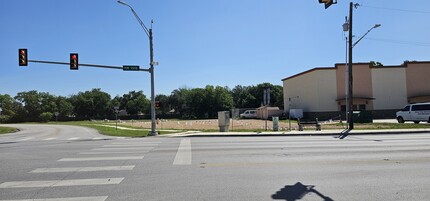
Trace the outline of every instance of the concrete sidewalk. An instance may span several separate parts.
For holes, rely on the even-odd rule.
[[[377,130],[330,130],[314,131],[310,130],[300,131],[291,131],[269,132],[271,131],[263,132],[204,132],[194,131],[179,133],[162,135],[162,137],[241,137],[252,136],[250,137],[259,136],[334,136],[339,135],[337,136],[348,135],[367,135],[390,134],[397,134],[420,133],[430,133],[430,129],[381,129]]]

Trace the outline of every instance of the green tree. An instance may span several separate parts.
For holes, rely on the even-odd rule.
[[[155,100],[155,101],[159,101],[159,102],[161,105],[159,109],[156,109],[156,112],[160,114],[166,114],[171,110],[171,106],[169,102],[169,97],[165,95],[159,94],[160,95],[156,95]]]
[[[252,87],[246,86],[237,85],[231,90],[232,98],[233,96],[234,107],[239,108],[253,108],[257,107],[255,104],[257,98],[253,96],[250,92]]]
[[[217,86],[214,91],[213,98],[213,104],[210,111],[210,117],[217,117],[217,113],[220,111],[228,111],[234,107],[234,106],[233,98],[228,87],[223,87]]]
[[[146,97],[143,92],[144,91],[131,91],[127,94],[124,94],[121,100],[120,100],[122,108],[126,109],[127,113],[131,115],[137,115],[140,113],[146,113],[146,114],[150,113],[150,102]]]
[[[38,92],[35,90],[31,90],[33,91],[23,92],[19,92],[15,98],[16,100],[24,105],[24,110],[18,111],[20,117],[25,117],[24,119],[28,121],[35,121],[39,119],[41,113],[45,112],[49,112],[54,113],[57,109],[56,101],[56,97],[46,92]]]
[[[2,111],[0,117],[0,122],[4,123],[15,122],[19,122],[24,121],[25,116],[21,116],[18,114],[24,114],[24,109],[22,104],[18,102],[13,98],[9,95],[7,94],[1,95],[0,93],[0,108],[2,108]]]
[[[113,113],[112,107],[110,109],[110,105],[111,98],[109,94],[105,92],[101,91],[101,89],[97,88],[90,91],[80,92],[76,95],[72,96],[70,99],[74,107],[73,111],[76,115],[80,117],[95,118],[105,118]]]
[[[187,102],[187,98],[186,98],[190,92],[190,90],[185,88],[178,88],[180,89],[175,89],[171,94],[168,99],[168,104],[171,108],[170,109],[175,111],[175,113],[184,116],[186,112],[188,109]]]
[[[64,117],[71,115],[73,111],[73,106],[68,97],[58,96],[55,101],[57,106],[57,110],[53,113],[58,112],[59,114],[59,116]]]

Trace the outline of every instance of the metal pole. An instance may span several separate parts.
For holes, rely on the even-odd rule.
[[[349,31],[349,55],[348,74],[348,104],[349,102],[348,109],[348,116],[349,126],[349,130],[353,130],[354,128],[353,115],[353,76],[352,68],[353,46],[352,39],[353,15],[353,2],[350,2]]]
[[[156,136],[157,134],[156,129],[156,125],[155,118],[156,120],[155,113],[155,96],[154,77],[154,72],[153,47],[153,40],[152,29],[153,28],[149,29],[150,51],[150,66],[151,84],[151,133],[148,135],[152,136]]]

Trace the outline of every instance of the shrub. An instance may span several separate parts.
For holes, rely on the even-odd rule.
[[[53,118],[53,114],[49,112],[45,112],[39,115],[39,117],[40,121],[43,122],[47,122]]]

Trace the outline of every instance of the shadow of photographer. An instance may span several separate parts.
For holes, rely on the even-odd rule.
[[[312,193],[316,194],[320,197],[325,201],[332,201],[334,200],[329,197],[324,195],[318,191],[314,188],[316,186],[312,185],[303,185],[302,183],[298,182],[296,184],[292,185],[287,185],[283,188],[278,191],[274,194],[272,195],[272,199],[276,199],[290,201],[294,201],[299,200],[306,196],[307,194]]]

